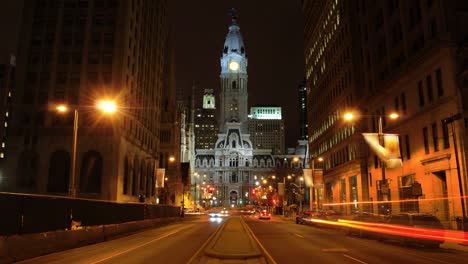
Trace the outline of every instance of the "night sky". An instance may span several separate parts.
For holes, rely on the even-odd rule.
[[[172,31],[176,56],[176,76],[178,88],[183,90],[185,97],[189,96],[193,80],[197,84],[199,96],[207,88],[215,89],[215,93],[219,93],[220,58],[225,38],[231,19],[229,12],[231,8],[235,8],[238,16],[238,21],[244,40],[248,62],[248,76],[249,106],[261,104],[277,105],[282,107],[286,126],[286,147],[294,147],[299,134],[298,129],[297,88],[304,78],[303,53],[303,25],[300,0],[236,0],[211,0],[195,1],[169,0],[172,23]],[[0,28],[5,33],[1,43],[0,63],[7,63],[9,54],[14,52],[17,41],[22,6],[21,1],[5,1],[2,6],[4,16],[0,17]]]
[[[178,88],[183,90],[184,97],[188,97],[194,80],[196,84],[199,97],[205,88],[214,89],[216,94],[220,92],[220,59],[225,39],[231,19],[228,11],[232,8],[236,9],[241,32],[243,36],[248,60],[248,80],[249,106],[261,104],[282,106],[286,127],[286,147],[294,147],[299,134],[298,130],[297,89],[304,77],[303,40],[303,25],[300,0],[277,1],[255,0],[214,0],[192,1],[170,0],[170,7],[172,14],[173,36],[176,55],[176,78]]]

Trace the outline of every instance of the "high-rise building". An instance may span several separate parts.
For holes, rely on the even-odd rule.
[[[307,109],[307,88],[305,80],[304,83],[300,84],[298,87],[298,101],[299,123],[299,139],[302,140],[307,140],[308,138],[308,130]]]
[[[285,154],[285,146],[284,123],[281,107],[273,106],[255,106],[251,108],[248,123],[248,129],[253,146],[254,149],[270,149],[274,155]]]
[[[78,197],[123,201],[136,201],[145,197],[147,202],[154,202],[156,197],[155,182],[155,171],[160,165],[160,133],[165,133],[161,126],[162,121],[161,110],[174,105],[163,92],[173,88],[165,78],[171,68],[167,1],[94,1],[90,0],[76,1],[37,1],[24,1],[22,25],[18,50],[16,92],[13,96],[10,127],[11,133],[7,143],[6,164],[2,169],[9,177],[4,179],[0,187],[1,190],[64,195],[76,192]],[[116,101],[118,111],[111,116],[104,114],[95,108],[98,99],[112,99]],[[75,119],[77,123],[76,167],[74,169],[73,133]],[[54,110],[58,103],[66,103],[70,110],[65,114],[59,114]]]
[[[466,4],[462,1],[443,1],[439,0],[423,1],[373,1],[367,0],[356,2],[335,0],[331,1],[303,1],[303,10],[305,17],[305,55],[308,98],[309,141],[312,158],[321,156],[324,162],[319,165],[324,169],[324,202],[354,202],[333,209],[347,213],[357,210],[383,213],[413,211],[433,213],[447,226],[455,226],[454,216],[464,215],[461,208],[464,200],[456,199],[446,201],[450,197],[460,196],[459,187],[466,190],[466,176],[458,177],[456,167],[463,176],[466,171],[466,158],[456,161],[456,157],[466,157],[466,133],[465,123],[457,118],[465,116],[466,103],[462,91],[466,90],[466,83],[459,78],[466,70],[461,50],[466,50],[467,28],[464,24],[466,20]],[[379,122],[385,133],[395,133],[399,135],[399,144],[402,161],[402,168],[382,168],[377,156],[363,143],[361,132],[378,132]],[[346,123],[340,118],[347,110],[353,110],[360,118],[352,123]],[[394,111],[401,115],[398,120],[390,120],[387,116]],[[361,201],[382,201],[371,206],[360,205]],[[454,142],[449,135],[457,136],[458,148],[454,148]],[[417,198],[422,197],[438,200],[430,203]],[[401,200],[399,203],[386,203],[391,200]],[[421,192],[411,191],[420,186]]]
[[[214,149],[216,141],[218,137],[218,127],[216,111],[215,97],[213,93],[213,89],[205,89],[203,97],[203,103],[201,108],[197,108],[195,114],[195,149]]]

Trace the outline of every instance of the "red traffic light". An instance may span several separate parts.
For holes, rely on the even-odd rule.
[[[273,199],[272,202],[275,206],[277,201],[276,200],[276,199]]]
[[[214,187],[212,186],[208,186],[208,191],[209,193],[213,193],[214,189]]]
[[[255,196],[256,196],[256,190],[254,188],[252,191],[252,195]]]

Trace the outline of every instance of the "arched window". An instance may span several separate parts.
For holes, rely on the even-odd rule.
[[[47,192],[58,193],[66,193],[68,192],[70,172],[70,156],[68,152],[64,150],[58,150],[53,152],[50,158],[49,165],[49,173],[47,185]]]
[[[123,194],[127,194],[128,192],[128,184],[130,171],[129,168],[129,163],[128,158],[129,157],[125,156],[124,161],[124,169],[123,184],[123,188],[122,192]]]
[[[140,173],[139,186],[139,190],[138,195],[141,195],[145,193],[145,184],[146,178],[145,161],[143,160],[141,160],[140,165]]]
[[[146,168],[146,197],[150,197],[151,196],[152,186],[151,188],[152,184],[153,176],[151,170],[151,162],[148,162]]]
[[[232,148],[236,148],[236,141],[234,140],[233,139],[231,144]]]
[[[20,155],[18,162],[17,173],[17,182],[19,187],[32,188],[36,187],[36,180],[35,176],[38,170],[38,165],[39,161],[38,154],[33,151],[23,151]]]
[[[103,166],[103,162],[102,157],[100,153],[96,151],[88,151],[84,156],[82,163],[81,169],[80,180],[80,192],[87,193],[101,193],[102,174]]]
[[[238,178],[236,173],[232,173],[231,178],[231,183],[237,183],[238,182]]]
[[[134,158],[132,172],[132,195],[137,195],[138,193],[138,179],[139,161],[138,156],[135,155]]]

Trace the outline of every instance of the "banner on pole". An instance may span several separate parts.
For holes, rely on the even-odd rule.
[[[363,133],[364,138],[366,142],[370,147],[373,152],[385,163],[387,168],[397,168],[402,167],[402,161],[400,155],[399,143],[399,139],[397,134],[384,134],[383,136],[384,142],[384,146],[380,146],[378,133]]]
[[[278,195],[283,196],[285,193],[285,188],[284,183],[278,183]]]
[[[157,169],[156,174],[156,188],[163,188],[164,186],[165,173],[165,169]]]
[[[303,174],[305,182],[305,185],[308,187],[313,187],[314,184],[312,176],[312,169],[303,169]]]

